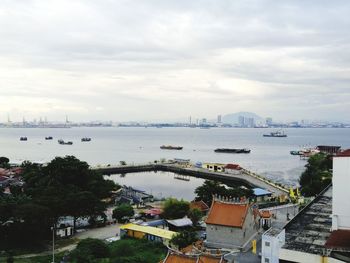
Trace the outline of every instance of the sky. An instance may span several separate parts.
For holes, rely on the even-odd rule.
[[[184,118],[214,118],[219,114],[223,115],[240,111],[254,112],[264,117],[270,116],[279,120],[319,120],[350,121],[350,1],[328,1],[224,0],[141,0],[0,0],[0,121],[6,121],[8,114],[12,121],[45,117],[49,120],[65,120],[66,115],[73,121],[106,120],[118,121],[141,120],[172,120]]]

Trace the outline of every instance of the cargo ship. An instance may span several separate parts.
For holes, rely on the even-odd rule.
[[[241,149],[225,148],[220,148],[213,150],[218,153],[250,153],[251,151],[250,149],[246,149],[246,148]]]
[[[284,132],[278,131],[274,131],[276,132],[272,132],[268,134],[263,134],[263,137],[287,137],[287,136]]]
[[[174,150],[181,150],[184,148],[180,146],[163,145],[159,147],[161,148],[159,149]]]

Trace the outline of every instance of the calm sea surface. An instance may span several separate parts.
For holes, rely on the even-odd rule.
[[[91,165],[104,164],[118,164],[120,160],[129,163],[142,163],[160,159],[183,158],[189,159],[193,162],[212,162],[237,163],[246,168],[254,171],[278,182],[297,184],[299,175],[304,169],[305,161],[299,159],[299,157],[290,155],[290,150],[297,150],[306,145],[311,146],[322,145],[338,145],[344,148],[350,148],[350,129],[284,129],[288,136],[287,138],[268,138],[261,135],[274,130],[268,129],[213,128],[209,129],[187,128],[81,128],[59,129],[39,129],[1,128],[0,133],[0,155],[9,157],[12,162],[20,162],[24,160],[38,161],[42,162],[49,161],[56,156],[74,155],[80,159],[86,161]],[[189,199],[191,195],[185,196],[186,192],[192,192],[195,187],[201,184],[201,179],[197,181],[191,178],[191,183],[174,179],[172,174],[151,173],[129,174],[122,178],[118,175],[111,177],[121,183],[149,190],[158,195],[182,197]],[[232,148],[251,148],[251,154],[234,154],[214,153],[214,149],[219,147]],[[164,144],[184,146],[182,151],[161,150],[159,146]],[[73,140],[73,145],[59,145],[56,139]],[[80,142],[81,137],[92,137],[92,142]],[[28,136],[28,141],[19,141],[20,136]],[[44,136],[54,136],[53,141],[46,141]],[[172,187],[176,191],[170,191]]]

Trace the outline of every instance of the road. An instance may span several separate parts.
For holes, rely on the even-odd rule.
[[[54,253],[58,253],[66,251],[71,251],[75,249],[79,240],[85,239],[88,238],[92,238],[104,240],[108,238],[115,237],[117,233],[119,236],[120,234],[120,224],[114,224],[103,227],[101,227],[92,229],[88,229],[75,234],[73,238],[77,240],[74,244],[70,244],[62,247],[57,248]],[[39,256],[44,256],[52,254],[52,250],[48,250],[50,251],[46,251],[39,253],[31,254],[27,254],[14,257],[16,258],[29,258]]]

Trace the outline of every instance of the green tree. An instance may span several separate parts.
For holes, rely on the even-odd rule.
[[[0,167],[3,168],[9,168],[9,160],[10,162],[9,158],[5,157],[0,157]]]
[[[197,208],[192,208],[194,209],[190,209],[188,213],[188,216],[191,220],[193,224],[193,226],[197,226],[199,221],[200,221],[203,216],[202,212]]]
[[[122,221],[124,217],[130,217],[134,215],[134,211],[131,205],[127,204],[121,204],[113,210],[113,214],[112,217],[118,220],[118,222]]]
[[[109,257],[110,253],[107,245],[102,241],[98,239],[87,238],[79,242],[78,246],[77,244],[77,249],[79,253],[90,255],[94,258],[105,258]]]
[[[175,198],[169,198],[165,200],[165,201],[163,209],[162,217],[166,219],[173,219],[182,218],[188,214],[189,210],[189,202],[182,200],[178,200]]]
[[[102,175],[90,169],[88,164],[79,160],[73,156],[67,156],[65,157],[56,157],[46,167],[37,166],[27,163],[23,163],[24,171],[24,177],[26,184],[24,189],[26,194],[30,195],[35,203],[50,208],[53,221],[56,222],[60,216],[73,216],[75,222],[78,217],[94,216],[97,214],[102,214],[106,206],[102,199],[108,197],[115,186],[113,182],[109,180],[105,180]]]
[[[219,182],[210,180],[205,180],[205,182],[200,186],[195,189],[196,197],[195,199],[198,201],[200,200],[204,201],[209,207],[211,205],[213,196],[218,195],[228,197],[244,197],[242,196],[248,197],[252,196],[253,192],[251,189],[247,189],[239,187],[226,187]]]
[[[324,153],[319,153],[310,157],[306,165],[306,169],[301,175],[299,181],[301,188],[301,193],[305,196],[309,197],[310,196],[314,196],[318,194],[326,187],[331,183],[332,179],[332,171],[331,173],[332,165],[332,158]]]
[[[170,244],[174,245],[180,249],[184,248],[198,240],[197,236],[196,238],[196,233],[192,231],[181,231],[180,233],[176,235],[170,240]]]

